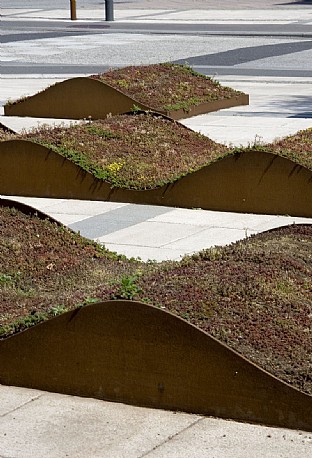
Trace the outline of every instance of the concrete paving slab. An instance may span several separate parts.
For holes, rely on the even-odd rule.
[[[165,248],[178,249],[186,253],[195,253],[204,249],[209,248],[215,246],[221,246],[229,244],[245,238],[255,233],[256,232],[246,229],[239,229],[211,228],[207,228],[207,229],[179,240],[166,244]]]
[[[189,224],[162,223],[145,221],[139,224],[112,233],[99,238],[100,241],[105,243],[128,244],[134,244],[137,246],[156,247],[163,247],[168,244],[202,231],[203,229]]]
[[[129,258],[138,258],[144,262],[153,261],[159,262],[171,260],[176,261],[180,260],[183,256],[191,253],[180,249],[173,249],[165,247],[164,248],[160,247],[140,246],[133,243],[129,244],[107,243],[101,242],[105,247],[111,251],[115,252],[120,255],[123,255]]]
[[[27,197],[23,196],[7,195],[0,195],[0,198],[7,199],[14,201],[20,202],[33,207],[41,211],[45,212],[45,208],[48,207],[55,205],[58,206],[65,202],[65,199],[56,199],[37,197]]]
[[[25,131],[30,131],[37,128],[45,126],[49,126],[53,128],[60,126],[69,126],[77,123],[81,121],[73,120],[62,119],[52,118],[45,118],[23,117],[15,117],[0,115],[0,123],[17,133],[22,133]]]
[[[254,226],[254,230],[261,232],[280,227],[289,225],[290,224],[312,224],[312,218],[302,218],[298,217],[282,216],[275,216],[272,220],[265,222],[265,221],[258,224]]]
[[[91,399],[50,393],[22,388],[0,386],[0,406],[7,402],[7,409],[0,417],[1,436],[0,447],[0,456],[19,458],[70,458],[101,457],[114,458],[173,457],[186,458],[190,457],[239,458],[255,457],[260,458],[306,458],[310,456],[312,444],[312,434],[301,431],[295,431],[236,422],[176,412],[129,406],[124,404],[107,402]],[[6,400],[9,396],[11,405]]]
[[[0,425],[1,423],[1,417],[4,417],[6,414],[11,413],[33,401],[37,399],[44,394],[42,391],[36,390],[21,389],[13,387],[0,385]],[[0,434],[2,441],[2,428]]]
[[[73,230],[78,231],[84,236],[89,238],[96,239],[106,234],[105,237],[108,237],[108,241],[119,243],[125,243],[118,238],[124,229],[127,233],[127,243],[131,243],[131,234],[135,232],[137,241],[140,237],[141,231],[139,224],[156,215],[162,214],[171,211],[171,208],[167,207],[129,204],[113,209],[109,212],[98,214],[89,219],[85,219],[82,223],[78,222],[70,225]],[[109,239],[112,233],[117,234],[118,231],[117,239]]]
[[[284,24],[291,23],[295,21],[306,20],[312,19],[312,13],[306,9],[286,10],[275,10],[274,17],[268,18],[268,14],[266,10],[260,9],[245,9],[235,10],[229,9],[225,11],[223,10],[213,10],[209,9],[203,10],[188,9],[182,10],[180,8],[174,11],[163,11],[159,10],[157,17],[157,22],[174,22],[181,23],[191,21],[197,23],[209,23],[213,22],[222,23],[230,22],[232,24],[242,23],[253,24],[266,24],[270,23],[275,24]],[[155,13],[146,14],[146,10],[136,16],[145,15],[141,20],[147,21],[156,20],[153,16]],[[117,11],[116,19],[120,19],[127,20],[126,12],[124,17]],[[135,11],[131,14],[135,15]],[[136,21],[140,21],[139,17]]]
[[[87,219],[92,217],[92,214],[87,215],[81,214],[73,214],[59,213],[49,212],[49,215],[57,221],[61,223],[66,226],[69,226],[76,223],[81,222]]]
[[[312,438],[311,434],[298,431],[293,431],[263,427],[241,423],[235,423],[224,420],[218,420],[210,418],[205,418],[184,431],[182,434],[178,434],[171,439],[148,454],[149,458],[158,458],[163,457],[170,458],[183,457],[196,458],[200,457],[227,458],[248,458],[252,457],[261,458],[307,458],[312,453]]]
[[[54,199],[50,199],[50,203],[46,206],[42,207],[46,212],[52,212],[55,214],[59,213],[74,214],[84,215],[89,216],[93,216],[106,213],[115,210],[123,208],[130,205],[126,203],[112,202],[100,201],[80,200],[66,199],[62,200]]]
[[[42,392],[40,396],[35,391],[35,399],[6,414],[0,418],[1,429],[0,456],[17,458],[68,457],[76,458],[95,457],[131,457],[135,458],[143,456],[155,447],[199,421],[202,417],[186,414],[134,407],[115,403],[104,402],[92,399],[75,397]],[[29,390],[11,387],[9,391],[11,396],[29,396]],[[1,398],[5,396],[0,386],[0,394]]]
[[[256,116],[252,117],[248,117],[235,115],[232,119],[227,116],[218,116],[218,120],[210,124],[210,119],[207,119],[207,123],[199,125],[193,121],[192,125],[188,120],[182,120],[183,124],[202,134],[207,136],[213,140],[231,147],[236,146],[251,146],[257,143],[270,143],[277,139],[294,134],[300,130],[312,127],[312,119],[294,118],[289,119],[278,117],[273,118]]]
[[[191,225],[211,227],[220,227],[234,229],[243,229],[247,228],[251,229],[263,222],[269,222],[276,217],[273,215],[266,215],[250,214],[227,212],[222,212],[197,209],[189,209],[177,208],[165,214],[160,215],[148,221],[182,224],[186,222]]]
[[[49,214],[52,213],[64,213],[69,215],[77,213],[84,215],[96,215],[117,209],[129,205],[128,203],[86,200],[66,199],[43,198],[39,197],[10,196],[0,195],[0,197],[10,199],[27,204]]]

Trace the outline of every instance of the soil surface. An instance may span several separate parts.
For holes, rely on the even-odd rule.
[[[312,395],[312,226],[305,225],[291,226],[248,238],[243,241],[222,248],[215,247],[177,262],[145,263],[116,255],[72,232],[60,225],[34,216],[28,216],[16,209],[0,206],[0,334],[4,337],[72,308],[97,301],[119,298],[141,300],[167,309],[211,334],[284,381]]]

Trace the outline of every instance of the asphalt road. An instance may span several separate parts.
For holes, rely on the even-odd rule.
[[[47,34],[56,31],[61,31],[68,34],[78,31],[81,33],[110,33],[115,32],[169,34],[213,35],[258,36],[274,36],[287,37],[291,36],[312,38],[312,32],[311,25],[307,25],[303,23],[279,24],[204,24],[151,23],[147,24],[113,22],[107,23],[102,21],[82,24],[83,23],[69,23],[62,21],[56,21],[50,20],[48,25],[46,21],[38,20],[29,20],[25,21],[21,20],[17,22],[13,20],[7,20],[2,26],[2,31],[11,30],[29,30],[35,32],[45,31]]]
[[[25,18],[21,17],[15,18],[14,14],[5,17],[1,24],[0,39],[3,45],[0,51],[2,74],[69,74],[94,73],[104,71],[111,66],[119,66],[164,61],[187,62],[202,73],[209,74],[263,76],[283,76],[312,78],[312,1],[281,2],[277,0],[263,0],[261,8],[270,7],[282,14],[273,18],[273,11],[268,21],[254,19],[245,21],[227,19],[221,21],[214,16],[213,1],[193,0],[168,1],[160,0],[156,4],[150,0],[114,0],[116,8],[144,6],[151,19],[146,22],[129,20],[110,22],[99,20],[72,21],[56,19]],[[211,21],[193,21],[175,22],[153,21],[157,16],[152,7],[161,8],[164,3],[180,11],[206,6],[206,10],[211,10]],[[69,5],[69,0],[55,0],[52,7],[47,0],[36,2],[28,0],[1,0],[1,7],[12,9],[20,7],[34,9],[35,5],[45,11],[48,18],[50,11]],[[91,9],[104,7],[104,0],[77,0],[77,8]],[[246,7],[248,0],[225,0],[222,7]],[[300,19],[292,18],[292,12],[304,11]],[[282,20],[283,14],[287,14],[287,20]]]

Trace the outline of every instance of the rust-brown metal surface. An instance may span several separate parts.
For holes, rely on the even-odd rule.
[[[239,94],[239,95],[226,99],[224,99],[208,102],[203,103],[199,105],[190,107],[189,112],[182,109],[171,111],[159,110],[159,112],[166,115],[175,120],[185,119],[190,117],[212,112],[233,107],[245,105],[249,105],[249,95],[245,94]]]
[[[6,116],[25,116],[49,118],[78,119],[92,118],[93,119],[102,119],[111,114],[113,115],[127,113],[135,106],[137,106],[144,110],[154,110],[155,108],[145,105],[119,91],[104,82],[87,77],[77,77],[61,82],[49,87],[44,91],[12,104],[8,104],[4,106],[4,111]],[[161,113],[171,117],[176,120],[239,105],[245,105],[249,103],[249,97],[245,94],[240,94],[227,100],[226,99],[204,103],[198,106],[191,107],[190,111],[179,110],[173,111],[157,110]]]
[[[80,119],[90,118],[95,119],[105,118],[109,114],[114,115],[131,111],[134,105],[133,100],[119,91],[100,81],[85,77],[76,77],[51,86],[39,93],[13,104],[8,104],[4,106],[5,115],[10,116],[25,116],[49,118]],[[149,108],[139,104],[144,110]]]
[[[202,331],[170,313],[146,304],[127,301],[111,301],[81,308],[45,322],[19,334],[0,341],[0,384],[14,385],[151,407],[184,411],[282,427],[312,431],[312,397],[295,389],[272,376]]]
[[[198,208],[222,211],[287,215],[312,217],[312,171],[289,160],[266,152],[254,151],[233,154],[185,176],[173,183],[149,190],[138,191],[112,187],[109,183],[97,179],[73,163],[43,146],[24,140],[11,140],[0,143],[0,194],[44,197],[115,201],[189,208]]]

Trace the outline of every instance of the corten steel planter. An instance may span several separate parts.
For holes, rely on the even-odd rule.
[[[22,100],[15,103],[4,105],[4,111],[6,116],[22,116],[73,119],[83,119],[87,118],[98,119],[103,119],[109,114],[113,115],[126,113],[132,110],[134,106],[138,106],[143,110],[150,110],[155,111],[155,107],[150,107],[141,103],[118,90],[103,82],[87,77],[77,77],[56,84],[39,93]],[[182,109],[174,111],[156,110],[160,113],[170,117],[176,120],[235,106],[249,104],[249,96],[245,94],[239,94],[234,97],[205,103],[192,107],[187,112]]]
[[[268,152],[252,151],[238,153],[228,156],[183,177],[173,183],[149,190],[132,190],[112,187],[110,183],[99,180],[73,163],[48,148],[26,140],[8,140],[0,143],[0,194],[60,198],[69,198],[123,202],[190,208],[198,208],[222,211],[244,212],[312,217],[312,171],[290,160]]]
[[[270,425],[312,431],[312,396],[303,393],[279,380],[201,330],[172,314],[147,304],[127,301],[110,301],[84,307],[64,314],[13,336],[0,341],[0,383],[44,390],[150,407],[183,411]]]

